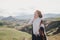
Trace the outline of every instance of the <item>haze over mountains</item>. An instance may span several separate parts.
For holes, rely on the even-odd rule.
[[[6,17],[0,16],[0,20],[13,20],[20,19],[18,20],[25,19],[29,19],[33,17],[32,13],[30,16],[30,14],[28,15],[21,15],[13,17],[13,16]],[[54,14],[50,13],[52,14],[44,14],[44,18],[56,18],[60,17],[60,14]]]
[[[60,17],[60,14],[54,14],[50,13],[52,14],[48,13],[50,14],[46,14],[45,13],[44,18],[53,18]]]
[[[7,17],[5,17],[0,20],[7,21],[16,21],[16,18],[15,18],[11,16]]]
[[[52,14],[44,14],[44,18],[53,18],[60,17],[60,14],[54,14],[50,13]],[[16,16],[16,18],[21,19],[28,19],[33,17],[33,15],[23,15],[21,16]]]

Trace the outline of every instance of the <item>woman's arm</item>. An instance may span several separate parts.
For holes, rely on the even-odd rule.
[[[23,25],[24,27],[29,26],[32,24],[27,24],[29,23]]]
[[[29,26],[33,24],[33,19],[31,19],[28,23],[23,25],[25,28],[25,26]]]

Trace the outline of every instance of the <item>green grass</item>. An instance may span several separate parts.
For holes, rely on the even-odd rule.
[[[55,19],[60,21],[60,18],[57,18]]]
[[[31,35],[27,33],[19,31],[14,29],[8,28],[1,28],[0,26],[0,40],[22,40],[26,39],[29,40],[31,37]]]

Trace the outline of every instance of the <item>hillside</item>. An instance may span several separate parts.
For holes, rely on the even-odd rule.
[[[60,40],[60,21],[54,21],[50,22],[46,28],[46,32],[47,34],[48,40]],[[23,31],[31,34],[32,30],[32,26],[30,27],[24,27],[19,31]]]
[[[0,25],[1,27],[0,27],[0,40],[31,40],[32,26],[28,27],[27,25],[26,27],[22,27],[22,26],[24,23],[27,23],[27,20],[21,20],[17,22],[13,22],[14,20],[16,21],[15,18],[12,17],[7,17],[8,19],[5,18],[5,19],[4,19],[0,21]],[[60,18],[55,18],[55,19],[52,18],[46,21],[43,22],[45,23],[47,34],[49,40],[60,40]],[[50,20],[59,20],[59,21],[50,21]],[[3,21],[3,20],[7,20],[9,22]],[[10,22],[9,20],[11,20]],[[21,25],[22,22],[22,25]],[[5,27],[5,26],[7,26]],[[12,22],[12,23],[11,22]],[[9,24],[9,25],[8,24]],[[20,25],[19,25],[20,24]],[[15,29],[16,28],[16,29]]]
[[[22,40],[27,39],[27,40],[31,38],[31,37],[32,36],[27,33],[15,30],[16,29],[4,28],[0,28],[0,40]]]
[[[60,40],[60,34],[56,34],[58,35],[53,35],[48,37],[48,40]]]

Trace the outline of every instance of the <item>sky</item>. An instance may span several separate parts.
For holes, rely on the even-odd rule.
[[[0,0],[0,16],[14,16],[27,14],[33,14],[35,10],[39,10],[43,13],[42,14],[50,13],[54,13],[55,14],[60,13],[60,0]]]

